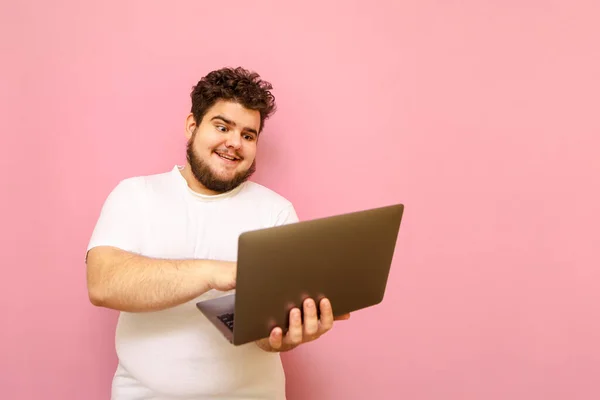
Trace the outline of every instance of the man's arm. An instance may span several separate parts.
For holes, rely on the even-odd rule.
[[[212,289],[226,291],[235,288],[236,263],[230,262],[206,260],[171,260],[146,257],[109,246],[100,246],[90,249],[87,258],[87,281],[90,300],[94,305],[122,311],[135,312],[156,311],[166,309],[189,301]]]

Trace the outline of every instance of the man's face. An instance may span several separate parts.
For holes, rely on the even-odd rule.
[[[248,179],[255,172],[255,164],[256,148],[260,123],[260,113],[255,110],[250,110],[235,102],[229,101],[219,101],[207,112],[198,126],[192,116],[188,116],[187,131],[188,140],[187,149],[187,158],[194,176],[206,189],[215,193],[222,193],[232,190]]]

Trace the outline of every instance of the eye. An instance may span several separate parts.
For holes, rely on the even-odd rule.
[[[250,134],[246,134],[243,136],[245,140],[251,141],[255,140],[255,139],[254,135]]]
[[[227,127],[226,127],[222,125],[216,125],[216,129],[222,132],[226,132],[227,131]]]

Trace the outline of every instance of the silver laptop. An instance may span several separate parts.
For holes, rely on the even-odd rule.
[[[242,233],[239,237],[236,286],[235,293],[196,303],[197,307],[232,344],[239,345],[267,337],[275,326],[280,326],[286,333],[289,323],[289,311],[295,307],[302,309],[303,300],[311,296],[316,302],[325,297],[330,299],[335,316],[352,312],[378,304],[383,300],[404,209],[403,203],[388,206]]]

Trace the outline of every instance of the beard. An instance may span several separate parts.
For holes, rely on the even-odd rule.
[[[192,174],[203,186],[209,190],[219,193],[224,193],[234,189],[249,179],[253,175],[256,170],[256,160],[254,160],[251,166],[245,171],[238,172],[232,179],[228,180],[219,179],[213,172],[208,164],[201,160],[194,151],[192,145],[193,141],[193,138],[188,142],[186,151],[187,155],[187,160],[191,167]]]

